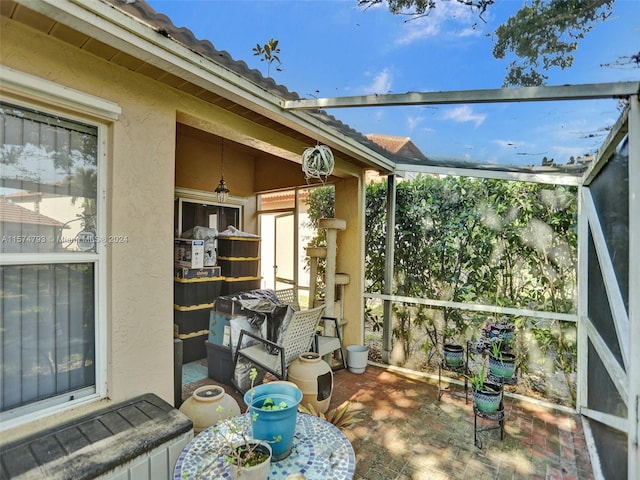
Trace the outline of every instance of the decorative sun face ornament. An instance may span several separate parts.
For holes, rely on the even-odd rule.
[[[302,155],[302,169],[307,180],[311,178],[316,178],[322,181],[326,180],[329,175],[333,172],[334,164],[334,157],[332,152],[328,146],[324,145],[317,145],[314,147],[307,148]]]

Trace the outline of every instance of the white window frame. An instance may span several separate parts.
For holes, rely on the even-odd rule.
[[[104,238],[107,231],[107,171],[109,127],[121,112],[121,108],[115,103],[5,66],[0,64],[0,99],[14,105],[37,110],[90,125],[95,126],[98,134],[97,157],[97,235]],[[69,393],[85,394],[72,400],[58,396],[13,409],[0,414],[0,432],[29,422],[56,414],[106,397],[108,389],[107,320],[107,252],[105,242],[97,242],[95,253],[82,252],[38,253],[23,253],[2,254],[0,265],[92,263],[94,267],[95,337],[95,385]]]

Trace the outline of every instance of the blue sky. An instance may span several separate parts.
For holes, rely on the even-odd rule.
[[[252,54],[252,48],[273,38],[279,40],[281,71],[270,71],[272,79],[305,98],[406,92],[500,88],[509,60],[496,60],[492,55],[495,28],[518,10],[524,0],[499,0],[484,16],[486,24],[468,8],[452,2],[444,2],[427,17],[406,22],[406,17],[391,15],[385,6],[364,10],[353,0],[147,0],[156,11],[165,14],[179,27],[188,27],[198,38],[210,40],[218,50],[226,50],[234,59],[243,61],[267,75],[267,65]],[[539,164],[543,155],[564,163],[570,155],[578,156],[595,151],[607,134],[605,128],[613,124],[619,114],[614,100],[528,104],[388,107],[372,107],[352,109],[332,109],[328,112],[362,133],[376,133],[409,137],[427,156],[464,158],[485,163]],[[616,0],[612,17],[596,27],[580,43],[571,69],[547,71],[549,85],[640,80],[640,68],[627,66],[601,67],[640,51],[640,0]]]

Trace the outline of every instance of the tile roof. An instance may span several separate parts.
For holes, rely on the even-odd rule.
[[[190,50],[233,72],[263,89],[285,100],[294,100],[302,98],[295,92],[289,91],[287,87],[277,83],[271,78],[265,78],[258,69],[250,69],[244,61],[236,60],[226,51],[217,49],[208,39],[197,39],[191,30],[185,27],[177,27],[170,18],[163,14],[157,12],[144,0],[105,0],[110,4],[170,39],[181,44]],[[403,162],[404,158],[394,158],[395,155],[369,139],[365,135],[322,110],[307,110],[306,113],[327,125],[335,129],[342,134],[349,137],[373,151],[395,162]]]
[[[428,159],[413,142],[409,137],[392,136],[379,134],[367,134],[366,137],[379,145],[391,153],[398,154],[409,157],[424,160]]]
[[[0,222],[28,224],[46,226],[62,227],[64,224],[54,219],[28,209],[0,198]]]

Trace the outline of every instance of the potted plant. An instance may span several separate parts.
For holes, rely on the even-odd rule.
[[[269,442],[255,439],[251,433],[251,417],[258,414],[249,410],[246,414],[229,418],[213,427],[221,440],[219,444],[219,456],[224,458],[225,463],[229,465],[232,479],[243,480],[267,480],[272,456],[272,449]],[[253,367],[250,374],[251,388],[247,393],[249,397],[248,406],[252,403],[254,384],[258,371]]]
[[[494,341],[492,344],[492,351],[489,356],[489,363],[490,373],[494,376],[506,380],[511,379],[515,373],[516,363],[516,356],[511,353],[503,351],[501,342]]]
[[[494,322],[487,323],[485,327],[487,333],[487,337],[492,340],[496,340],[505,344],[511,342],[514,336],[515,324],[509,321],[507,317],[501,317],[498,321]]]
[[[304,396],[296,384],[286,381],[273,381],[252,388],[246,392],[244,399],[248,409],[253,438],[268,442],[271,446],[273,460],[278,461],[287,457],[291,453],[296,424],[298,407]]]
[[[443,349],[444,362],[447,367],[451,367],[455,368],[460,367],[463,363],[463,348],[461,345],[453,344],[444,344]]]
[[[499,409],[502,398],[502,386],[485,380],[485,365],[483,364],[479,372],[473,373],[467,377],[472,385],[474,404],[478,411],[485,413],[495,413]]]
[[[335,162],[333,153],[328,146],[319,144],[314,147],[310,147],[305,150],[302,155],[302,169],[306,179],[315,178],[322,180],[324,176],[325,181],[333,171]]]

